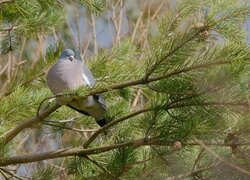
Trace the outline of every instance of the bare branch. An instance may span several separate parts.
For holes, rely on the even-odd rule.
[[[95,140],[97,136],[106,130],[115,125],[121,122],[131,118],[138,115],[152,110],[153,109],[143,109],[139,110],[129,114],[117,119],[117,120],[112,121],[99,129],[86,141],[84,142],[83,147],[86,148]]]
[[[0,3],[0,5],[6,3],[12,2],[14,0],[1,0]]]
[[[216,166],[217,166],[216,162],[215,164],[213,164],[207,167],[201,168],[200,168],[196,170],[186,174],[182,174],[177,176],[170,177],[167,177],[166,180],[178,180],[193,176],[205,171],[206,171]]]
[[[41,121],[52,113],[60,107],[60,105],[59,104],[55,104],[55,105],[46,110],[45,110],[38,115],[26,120],[21,121],[16,127],[10,130],[1,136],[0,137],[1,145],[5,146],[8,143],[17,135],[23,130],[41,122]]]
[[[15,164],[27,163],[40,161],[49,159],[53,159],[62,157],[73,156],[84,156],[88,155],[97,154],[109,151],[115,149],[123,147],[132,146],[136,148],[143,146],[152,145],[160,145],[163,143],[158,140],[159,139],[153,138],[152,138],[145,140],[146,139],[141,139],[130,141],[124,143],[107,146],[100,147],[94,148],[84,149],[80,147],[74,148],[69,148],[51,151],[46,152],[32,155],[24,155],[18,156],[2,159],[0,161],[0,166],[5,166]]]
[[[140,139],[129,141],[124,143],[105,146],[93,148],[83,149],[82,147],[70,148],[56,150],[50,151],[44,153],[40,153],[31,155],[23,155],[11,157],[10,158],[0,159],[0,166],[4,166],[16,164],[28,163],[40,161],[49,159],[53,159],[62,157],[75,156],[81,156],[92,155],[102,153],[123,147],[131,146],[134,148],[138,148],[142,146],[158,145],[163,146],[172,146],[172,144],[166,144],[166,142],[162,142],[160,139],[156,138],[147,138],[149,139],[142,138],[144,139]],[[217,143],[213,143],[207,142],[203,144],[207,145],[205,146],[219,146],[230,147],[231,149],[232,144]],[[200,146],[200,143],[194,142],[190,143],[186,143],[181,144],[184,146]],[[250,142],[246,143],[240,143],[236,145],[238,146],[249,146]]]
[[[107,169],[102,166],[96,161],[92,159],[87,156],[85,158],[87,159],[94,164],[99,168],[106,174],[110,176],[112,178],[119,179],[119,177],[114,177],[116,176],[112,175],[112,173],[107,170]]]
[[[72,128],[67,126],[59,125],[54,123],[42,122],[44,124],[48,126],[56,127],[59,128],[63,129],[77,132],[81,133],[86,132],[94,132],[98,130],[94,129],[82,129]]]
[[[43,99],[40,103],[37,110],[36,116],[39,116],[39,113],[42,106],[45,101],[56,98],[56,97],[71,96],[76,96],[76,94],[72,93],[61,93],[54,95]]]
[[[199,64],[188,67],[178,70],[176,70],[161,76],[151,77],[150,77],[147,79],[146,80],[144,76],[140,79],[135,80],[131,81],[124,82],[122,83],[118,83],[102,89],[98,90],[93,90],[89,92],[86,96],[94,95],[96,94],[100,94],[111,91],[120,89],[125,88],[130,86],[141,85],[157,81],[167,78],[184,73],[195,70],[207,68],[210,68],[214,66],[225,65],[227,65],[231,63],[230,61],[221,61],[217,62]]]
[[[240,172],[249,176],[250,176],[250,172],[237,165],[227,161],[228,160],[223,159],[220,155],[215,152],[208,147],[207,146],[205,143],[200,140],[194,140],[199,144],[208,152],[215,157],[220,161],[229,167],[234,169]]]
[[[1,171],[7,174],[16,179],[21,180],[25,180],[30,179],[32,178],[25,178],[18,176],[15,174],[3,168],[0,168]],[[9,178],[8,177],[8,179],[9,179]]]

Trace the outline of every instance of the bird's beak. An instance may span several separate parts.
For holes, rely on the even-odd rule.
[[[69,58],[71,62],[74,58],[74,56],[71,56]]]

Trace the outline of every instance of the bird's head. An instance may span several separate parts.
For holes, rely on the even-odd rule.
[[[75,55],[74,51],[70,49],[67,49],[63,51],[60,56],[60,59],[69,59],[71,62],[73,60]]]

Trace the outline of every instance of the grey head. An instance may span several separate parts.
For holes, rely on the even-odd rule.
[[[72,61],[73,60],[75,55],[74,51],[70,49],[67,49],[65,50],[61,53],[60,58],[62,61],[64,59],[68,59]]]

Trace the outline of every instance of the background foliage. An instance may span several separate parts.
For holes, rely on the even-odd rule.
[[[83,179],[87,178],[98,179],[136,179],[140,178],[155,179],[248,179],[250,175],[250,159],[249,82],[249,67],[250,53],[246,27],[250,14],[250,4],[244,1],[234,0],[203,1],[197,0],[166,1],[96,0],[3,0],[0,4],[0,35],[1,46],[0,69],[0,102],[0,128],[1,142],[0,177],[5,178],[14,177],[18,179],[41,178]],[[52,95],[46,84],[46,72],[55,63],[64,48],[73,48],[79,57],[90,67],[98,81],[97,86],[91,89],[83,87],[73,91],[82,97],[90,94],[103,93],[108,105],[109,124],[100,129],[91,117],[84,116],[66,107],[61,107],[37,121],[36,113],[41,102]],[[28,122],[32,116],[37,122],[23,128],[15,138],[7,142],[8,133],[24,122]],[[47,101],[41,107],[46,109],[54,104]]]

